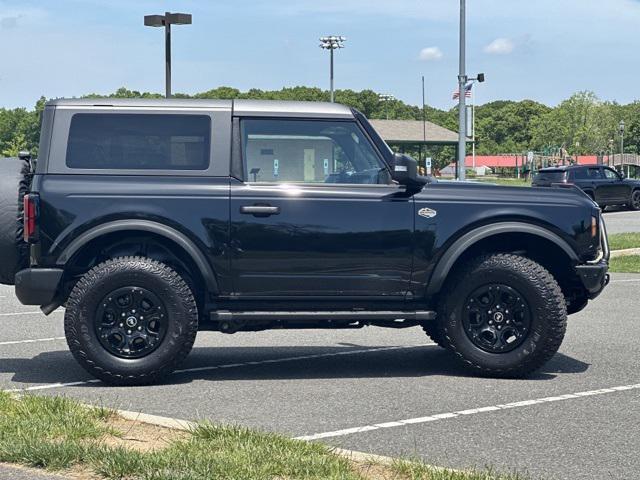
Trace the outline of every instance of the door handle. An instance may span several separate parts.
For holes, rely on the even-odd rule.
[[[267,205],[253,205],[249,206],[240,206],[240,214],[249,214],[253,215],[257,217],[266,217],[272,215],[276,215],[280,213],[280,207]]]

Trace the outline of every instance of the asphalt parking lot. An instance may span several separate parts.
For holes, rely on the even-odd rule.
[[[612,207],[611,211],[604,212],[605,223],[606,223],[608,233],[640,232],[640,214],[624,209],[613,209]]]
[[[460,368],[448,352],[429,343],[420,329],[395,330],[372,328],[350,331],[277,331],[228,335],[203,331],[185,365],[163,385],[151,387],[113,388],[91,379],[74,361],[64,343],[61,310],[47,317],[17,302],[10,287],[0,288],[0,389],[23,389],[40,394],[60,394],[119,408],[184,419],[201,419],[246,425],[280,432],[296,437],[318,438],[341,447],[385,455],[417,456],[436,464],[455,467],[492,465],[504,469],[516,469],[551,479],[636,479],[640,470],[640,437],[637,433],[640,417],[639,334],[637,320],[640,275],[616,274],[607,290],[584,311],[571,317],[567,337],[558,355],[538,374],[526,380],[475,379]]]

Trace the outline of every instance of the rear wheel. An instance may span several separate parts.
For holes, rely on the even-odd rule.
[[[75,358],[89,373],[110,384],[136,385],[153,383],[170,373],[183,361],[193,347],[198,327],[198,312],[192,292],[182,277],[163,263],[141,257],[122,257],[107,261],[93,268],[81,278],[72,291],[68,300],[65,315],[65,331],[68,344]]]
[[[541,367],[556,353],[564,337],[566,329],[567,310],[563,294],[553,276],[539,264],[522,256],[507,254],[496,254],[476,259],[456,275],[448,285],[448,294],[441,303],[439,315],[445,342],[464,364],[471,369],[485,375],[503,377],[522,377]]]
[[[640,190],[634,190],[631,195],[629,206],[630,209],[636,211],[636,210],[640,210]]]

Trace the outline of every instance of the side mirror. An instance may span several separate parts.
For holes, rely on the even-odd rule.
[[[427,178],[418,175],[417,168],[417,161],[410,156],[396,153],[394,157],[392,168],[392,179],[396,181],[400,184],[409,187],[421,187],[427,183]]]

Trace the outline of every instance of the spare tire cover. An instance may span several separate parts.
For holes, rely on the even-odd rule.
[[[4,284],[13,285],[16,272],[28,266],[29,260],[29,249],[23,238],[23,197],[29,191],[32,175],[29,161],[16,158],[0,158],[0,283]]]

